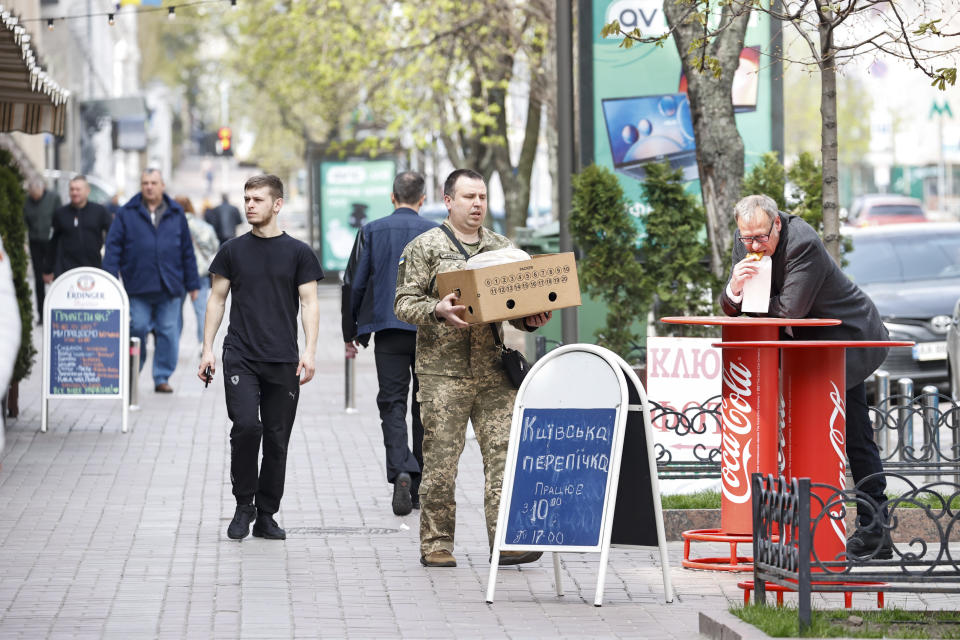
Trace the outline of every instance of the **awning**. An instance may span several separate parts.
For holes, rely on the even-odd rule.
[[[0,132],[19,131],[30,134],[46,132],[63,136],[66,122],[66,108],[70,93],[58,85],[38,64],[36,55],[30,42],[31,37],[19,23],[19,18],[0,7],[0,87]]]

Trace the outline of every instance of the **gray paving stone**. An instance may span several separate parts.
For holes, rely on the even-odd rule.
[[[0,638],[401,638],[498,637],[521,638],[697,638],[699,610],[722,611],[743,598],[735,583],[745,576],[680,570],[681,543],[670,544],[671,575],[678,597],[673,604],[664,604],[658,554],[644,549],[612,549],[602,608],[592,607],[599,559],[598,554],[561,554],[563,597],[555,595],[550,555],[534,565],[498,571],[495,603],[484,603],[489,567],[482,511],[482,468],[476,441],[467,441],[457,485],[458,521],[455,569],[424,569],[419,563],[417,510],[405,518],[392,515],[390,486],[385,481],[372,349],[362,352],[356,364],[358,413],[343,412],[343,369],[338,287],[320,288],[322,322],[315,380],[304,387],[289,450],[287,487],[278,521],[292,532],[284,542],[248,538],[238,543],[224,535],[234,509],[229,480],[229,429],[221,381],[204,390],[197,378],[192,312],[187,314],[173,396],[153,394],[148,363],[140,377],[140,411],[131,413],[129,434],[121,434],[118,402],[52,401],[49,432],[38,434],[40,367],[21,386],[21,416],[8,424],[0,482]],[[887,603],[910,608],[956,608],[950,596],[888,594]],[[816,606],[839,606],[843,596],[816,597]],[[725,554],[726,548],[704,545],[696,555]],[[873,596],[856,595],[854,604],[870,608]],[[395,533],[370,533],[370,529],[390,529]]]

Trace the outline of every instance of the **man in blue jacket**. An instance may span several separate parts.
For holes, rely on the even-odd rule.
[[[405,247],[411,240],[436,224],[419,216],[418,212],[425,199],[424,176],[408,170],[395,178],[391,200],[396,210],[392,214],[364,225],[358,233],[343,279],[342,292],[342,325],[346,358],[355,358],[359,345],[368,346],[371,334],[375,335],[374,351],[379,387],[377,402],[381,418],[386,457],[387,480],[394,485],[392,508],[395,515],[406,515],[419,505],[418,491],[423,460],[422,453],[423,429],[417,400],[418,382],[413,369],[415,359],[416,327],[398,320],[393,312],[399,259]],[[412,405],[413,452],[408,446],[406,414],[411,375],[414,387]]]
[[[178,320],[185,290],[194,301],[198,294],[199,284],[196,260],[187,221],[182,207],[164,193],[164,184],[160,170],[148,168],[141,175],[141,191],[119,210],[108,232],[102,268],[113,275],[121,277],[130,302],[130,334],[141,339],[140,369],[144,365],[146,354],[146,335],[153,330],[156,341],[153,360],[153,375],[156,393],[169,393],[173,391],[168,381],[177,365],[180,334]]]

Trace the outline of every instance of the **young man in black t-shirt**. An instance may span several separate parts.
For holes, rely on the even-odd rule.
[[[253,536],[271,539],[285,539],[285,531],[273,520],[283,494],[287,449],[299,397],[298,388],[313,378],[318,329],[317,281],[324,277],[319,261],[308,245],[281,232],[276,220],[283,203],[283,183],[274,175],[260,175],[249,178],[244,187],[245,213],[253,230],[224,244],[209,267],[212,283],[205,319],[203,352],[197,376],[207,382],[216,368],[212,346],[223,317],[227,295],[232,294],[231,313],[223,351],[223,362],[227,410],[233,425],[230,433],[231,451],[231,479],[237,506],[226,535],[239,540],[247,536],[253,521]],[[298,355],[296,319],[299,305],[306,342],[303,353]],[[263,457],[258,477],[258,456],[262,439]]]

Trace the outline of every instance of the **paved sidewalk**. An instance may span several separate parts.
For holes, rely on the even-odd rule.
[[[229,478],[228,424],[221,378],[207,390],[195,377],[198,349],[192,312],[186,313],[179,368],[171,380],[173,396],[154,394],[149,361],[140,378],[140,411],[131,414],[129,434],[120,434],[119,402],[53,400],[48,434],[39,433],[40,362],[21,387],[21,416],[8,425],[0,486],[0,638],[378,638],[571,637],[698,638],[698,611],[719,614],[742,597],[734,583],[745,576],[680,570],[681,543],[670,543],[675,602],[665,605],[657,551],[612,549],[602,608],[592,606],[599,554],[563,554],[564,598],[554,596],[551,561],[500,570],[495,604],[484,603],[489,564],[482,510],[482,470],[476,441],[469,440],[459,470],[457,568],[427,570],[419,564],[417,511],[404,518],[391,514],[391,486],[385,482],[372,349],[362,352],[357,364],[357,414],[344,413],[342,342],[339,333],[339,287],[323,286],[320,293],[322,319],[317,377],[304,388],[289,453],[286,493],[277,519],[289,532],[285,542],[248,538],[238,543],[224,535],[234,507]],[[857,595],[856,606],[870,606],[870,595]],[[705,555],[725,555],[723,546]]]
[[[140,378],[140,411],[131,413],[129,434],[120,434],[119,402],[52,400],[49,433],[39,434],[39,361],[32,377],[21,385],[21,416],[9,424],[0,480],[0,638],[91,637],[285,638],[294,637],[609,637],[696,638],[698,610],[727,608],[727,592],[735,577],[673,570],[678,600],[664,605],[658,555],[654,550],[612,550],[603,608],[592,607],[599,555],[563,554],[565,597],[554,596],[550,561],[500,570],[495,604],[484,603],[489,563],[482,517],[482,470],[476,441],[467,441],[458,484],[457,569],[426,569],[419,564],[417,511],[403,518],[391,514],[391,486],[385,482],[372,349],[362,352],[357,362],[357,414],[344,413],[342,340],[339,335],[339,288],[321,286],[322,320],[317,377],[304,388],[289,453],[286,494],[277,520],[289,531],[285,543],[248,538],[238,544],[224,535],[235,505],[230,492],[228,426],[221,379],[207,389],[194,376],[197,352],[192,312],[185,315],[180,364],[172,379],[173,397],[153,393],[149,361]],[[673,545],[674,562],[679,562],[679,545]]]

